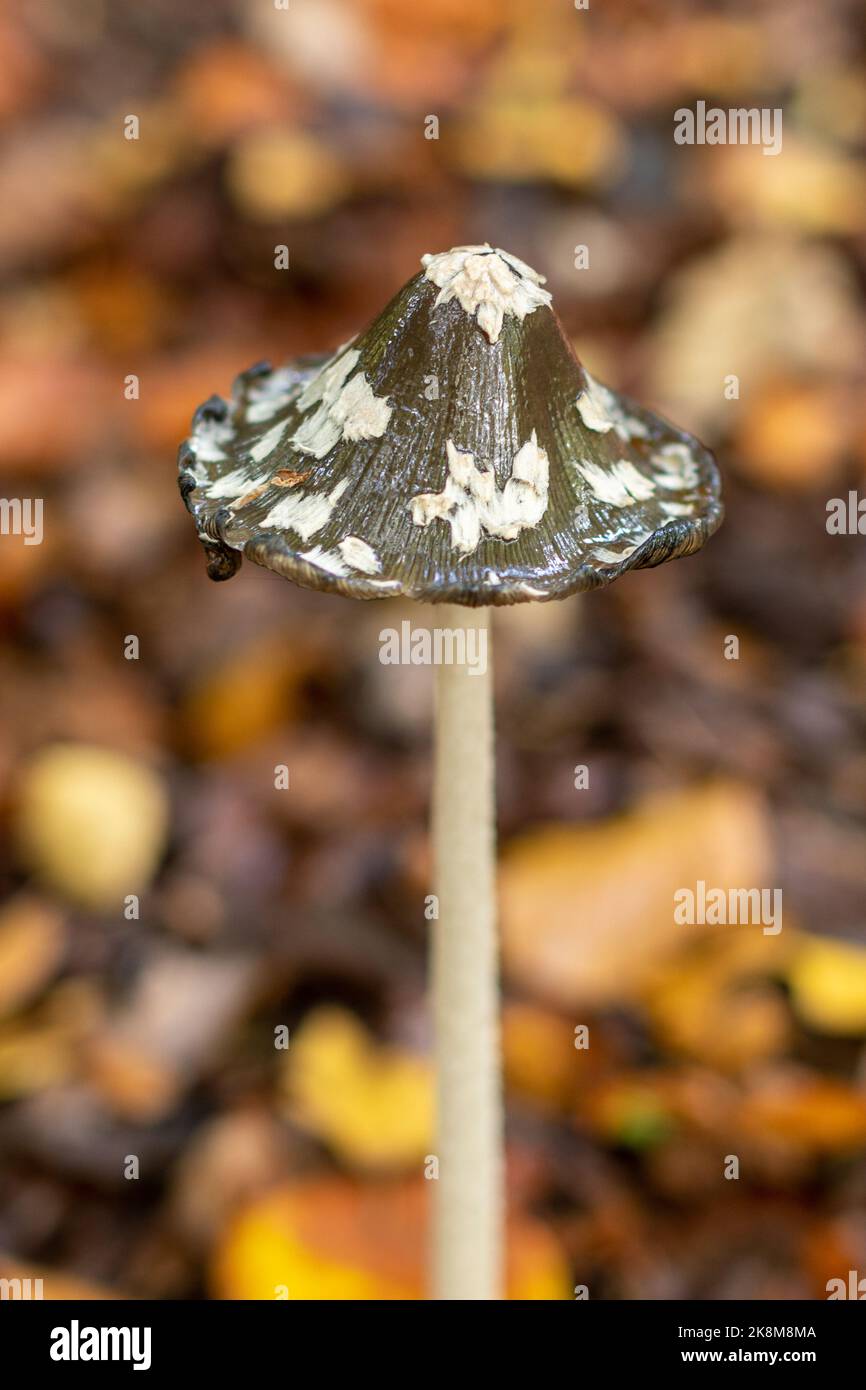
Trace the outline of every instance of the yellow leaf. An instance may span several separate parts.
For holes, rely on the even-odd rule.
[[[27,1031],[18,1036],[0,1033],[0,1100],[7,1101],[45,1090],[66,1080],[71,1070],[72,1060],[62,1038],[55,1034]]]
[[[287,1055],[286,1087],[293,1116],[325,1141],[346,1161],[368,1167],[396,1167],[412,1164],[428,1153],[432,1135],[433,1089],[428,1061],[400,1048],[378,1045],[350,1013],[327,1005],[316,1010],[305,1019]]]
[[[246,215],[265,221],[275,221],[285,217],[312,217],[331,210],[348,192],[348,179],[342,165],[322,141],[300,130],[287,127],[275,127],[251,132],[239,139],[232,149],[227,174],[229,190],[234,200]]]
[[[421,1300],[425,1298],[428,1237],[426,1230],[430,1184],[418,1179],[363,1184],[343,1178],[320,1178],[287,1184],[245,1206],[231,1221],[215,1252],[211,1281],[217,1297],[231,1299],[353,1300]],[[568,1268],[559,1245],[545,1226],[521,1216],[509,1221],[507,1236],[507,1296],[515,1299],[540,1300],[568,1298],[570,1282]]]
[[[787,976],[796,1011],[806,1024],[822,1034],[858,1036],[866,1033],[866,948],[837,940],[813,938],[804,940],[795,955]]]
[[[471,114],[457,132],[460,166],[475,178],[541,179],[550,178],[568,186],[611,181],[620,174],[625,162],[625,140],[615,118],[601,106],[576,98],[541,98],[534,100],[495,98]]]
[[[161,779],[145,765],[110,749],[81,744],[56,744],[41,750],[25,770],[17,812],[17,832],[25,859],[43,879],[71,899],[94,908],[122,910],[124,896],[147,886],[163,849],[169,808]]]

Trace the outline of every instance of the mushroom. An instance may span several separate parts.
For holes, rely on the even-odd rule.
[[[436,673],[433,837],[438,918],[432,929],[432,984],[437,1066],[437,1122],[432,1291],[438,1299],[494,1299],[502,1296],[503,1132],[498,1026],[499,995],[495,922],[493,710],[489,610],[496,605],[563,598],[699,549],[723,519],[719,478],[712,456],[695,438],[593,379],[576,357],[556,316],[543,277],[510,253],[483,244],[422,257],[422,267],[366,330],[328,356],[273,368],[262,362],[237,377],[230,402],[213,396],[197,412],[179,456],[180,490],[207,553],[211,578],[228,579],[246,557],[303,586],[362,599],[402,596],[442,607],[440,630],[448,635]],[[486,645],[488,660],[469,668],[444,656],[469,640]]]

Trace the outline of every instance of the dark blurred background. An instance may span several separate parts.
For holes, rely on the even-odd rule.
[[[379,665],[378,632],[409,614],[398,602],[359,604],[305,592],[250,564],[228,585],[213,585],[175,485],[175,454],[195,406],[256,360],[330,349],[364,325],[432,251],[490,240],[546,273],[559,313],[589,369],[699,434],[720,457],[729,513],[722,531],[696,559],[625,577],[605,593],[496,613],[512,1297],[567,1298],[582,1283],[594,1298],[825,1298],[827,1280],[866,1272],[866,560],[862,536],[827,534],[827,501],[865,488],[864,291],[866,251],[866,77],[862,7],[844,0],[715,4],[473,0],[313,0],[132,4],[36,0],[0,13],[0,451],[5,499],[43,499],[43,543],[0,535],[0,815],[0,1277],[43,1277],[46,1296],[417,1298],[423,1296],[424,1157],[432,1145],[425,977],[430,671]],[[675,926],[671,892],[696,883],[783,889],[784,928]],[[674,143],[674,111],[696,104],[783,109],[783,151]],[[290,790],[274,790],[275,765],[290,768]]]

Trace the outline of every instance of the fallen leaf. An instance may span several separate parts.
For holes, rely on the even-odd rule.
[[[760,1143],[776,1139],[797,1150],[816,1155],[852,1152],[861,1149],[866,1142],[866,1094],[836,1079],[817,1075],[790,1066],[776,1068],[760,1074],[754,1081],[740,1108],[739,1121],[745,1133]]]
[[[475,178],[519,180],[551,179],[568,186],[610,182],[620,175],[626,160],[626,142],[614,116],[599,105],[578,98],[540,99],[529,103],[518,98],[496,97],[469,115],[457,130],[458,161],[462,169]]]
[[[658,1038],[664,1047],[724,1071],[738,1071],[759,1061],[783,1054],[791,1040],[791,1014],[775,981],[781,980],[786,960],[795,947],[793,930],[786,928],[781,939],[732,933],[709,940],[661,968],[646,990],[647,1008]],[[741,949],[747,942],[751,951]]]
[[[227,757],[255,743],[272,730],[293,719],[297,712],[300,688],[315,667],[315,654],[285,640],[285,636],[269,634],[224,651],[218,663],[203,670],[184,701],[183,720],[189,741],[196,755],[207,758]]]
[[[181,1089],[181,1079],[176,1070],[160,1057],[151,1055],[123,1039],[108,1034],[93,1039],[87,1051],[87,1075],[96,1090],[115,1114],[141,1124],[153,1124],[170,1111],[176,1102]]]
[[[189,54],[188,60],[181,66],[176,81],[175,98],[187,127],[202,143],[219,147],[256,126],[284,118],[293,104],[289,86],[264,55],[235,41],[219,39],[204,45]]]
[[[341,162],[319,138],[287,126],[254,131],[242,137],[232,147],[226,173],[228,192],[244,214],[255,219],[273,222],[286,217],[313,217],[328,211],[341,201],[349,190],[348,174]]]
[[[676,1118],[664,1094],[653,1079],[621,1078],[599,1088],[587,1107],[593,1128],[606,1142],[636,1150],[653,1149],[670,1139],[676,1127]]]
[[[193,1082],[212,1061],[217,1050],[248,1003],[256,972],[246,956],[223,954],[207,955],[191,949],[168,949],[150,958],[122,1005],[101,1032],[91,1040],[87,1052],[88,1078],[115,1113],[141,1123],[153,1123],[170,1111],[185,1088]]]
[[[95,984],[89,980],[70,978],[59,983],[37,1009],[29,1012],[24,1019],[13,1020],[0,1026],[0,1100],[15,1099],[49,1089],[73,1077],[80,1066],[82,1048],[102,1018],[102,998]]]
[[[507,847],[499,876],[504,959],[508,971],[525,986],[562,1005],[616,1003],[632,996],[656,965],[705,931],[760,932],[760,926],[701,927],[679,925],[674,918],[674,893],[699,881],[723,889],[766,885],[772,861],[766,817],[761,800],[746,786],[722,783],[655,796],[624,817],[587,827],[556,825],[533,830]]]
[[[24,861],[46,882],[71,899],[94,908],[122,910],[124,897],[148,886],[163,848],[168,825],[168,803],[161,777],[144,764],[108,748],[73,743],[45,746],[23,770],[15,818],[17,835]]]
[[[70,1076],[74,1064],[69,1051],[69,1040],[56,1030],[36,1029],[12,1029],[8,1027],[0,1030],[0,1100],[7,1101],[21,1098],[60,1084]]]
[[[646,347],[649,366],[648,393],[660,408],[687,427],[702,431],[729,429],[739,404],[725,395],[728,377],[738,377],[742,399],[765,382],[793,372],[805,377],[819,373],[857,376],[863,359],[864,329],[856,307],[857,293],[850,267],[838,249],[826,244],[800,241],[789,235],[745,232],[707,253],[689,261],[668,279],[664,309]],[[774,162],[757,156],[762,165]]]
[[[216,1297],[229,1299],[356,1300],[424,1300],[429,1186],[422,1180],[364,1184],[341,1178],[324,1178],[290,1183],[248,1206],[231,1222],[216,1250],[210,1278]],[[564,1299],[570,1296],[569,1271],[560,1248],[546,1226],[517,1215],[509,1223],[507,1235],[507,1297],[522,1300]]]
[[[97,446],[110,403],[109,384],[103,371],[85,359],[72,360],[66,357],[20,361],[4,357],[0,362],[0,460],[5,466],[28,471],[39,477],[52,472]],[[65,426],[60,430],[56,422],[61,415]]]
[[[790,227],[808,235],[856,235],[862,228],[862,210],[866,193],[866,174],[859,159],[839,151],[832,143],[790,136],[786,128],[782,156],[766,158],[755,146],[731,144],[711,152],[713,157],[703,160],[700,175],[692,169],[691,178],[728,219],[750,224],[756,221]]]
[[[251,337],[247,342],[234,337],[230,344],[215,346],[205,343],[190,351],[166,353],[147,361],[142,369],[149,387],[135,404],[138,439],[142,447],[168,451],[176,449],[178,440],[188,435],[191,415],[196,406],[216,390],[226,393],[241,364],[250,364],[263,356],[263,343]]]
[[[42,990],[55,974],[66,948],[66,930],[64,920],[57,909],[35,898],[21,895],[7,903],[0,914],[0,1019],[24,1008]]]
[[[286,1151],[285,1136],[277,1119],[258,1107],[249,1106],[218,1115],[197,1131],[183,1152],[172,1180],[170,1205],[187,1238],[203,1245],[208,1244],[218,1235],[234,1212],[280,1180],[286,1172]]]
[[[818,1032],[835,1036],[860,1036],[866,1033],[866,949],[853,943],[826,938],[802,938],[787,973],[794,1009],[807,1025]]]
[[[853,433],[852,413],[837,385],[786,380],[761,387],[744,401],[744,416],[736,439],[742,469],[750,478],[767,487],[811,490],[827,484],[840,469]]]
[[[563,1109],[567,1106],[573,1091],[577,1074],[574,1026],[562,1017],[530,1004],[509,1002],[504,1008],[502,1020],[502,1039],[506,1085],[509,1091],[537,1102],[547,1109]]]
[[[287,1053],[286,1092],[292,1117],[323,1139],[348,1163],[373,1168],[400,1168],[418,1162],[429,1150],[433,1129],[433,1090],[431,1069],[426,1059],[398,1047],[377,1044],[351,1014],[337,1007],[323,1006],[306,1016]]]

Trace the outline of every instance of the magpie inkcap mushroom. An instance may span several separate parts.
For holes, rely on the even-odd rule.
[[[363,333],[326,358],[295,362],[275,370],[262,362],[237,378],[230,402],[213,396],[197,411],[179,459],[181,492],[206,550],[213,579],[234,575],[243,555],[306,587],[367,599],[398,596],[439,604],[444,628],[459,639],[475,629],[489,656],[482,671],[443,662],[436,670],[432,836],[437,913],[431,935],[431,974],[436,1057],[437,1125],[431,1286],[435,1297],[451,1300],[501,1297],[505,1200],[495,894],[495,770],[489,605],[561,598],[698,549],[722,521],[719,478],[712,456],[696,439],[594,380],[577,359],[552,308],[542,276],[510,254],[484,244],[422,257],[422,268]]]
[[[207,551],[211,578],[229,578],[245,556],[304,586],[366,599],[394,596],[475,606],[553,599],[606,584],[628,571],[698,551],[722,520],[719,477],[712,455],[694,437],[593,379],[577,358],[554,311],[543,277],[513,255],[483,244],[422,257],[422,270],[403,287],[368,328],[329,356],[298,361],[276,369],[262,362],[237,377],[230,402],[214,396],[198,409],[179,457],[181,492]]]

